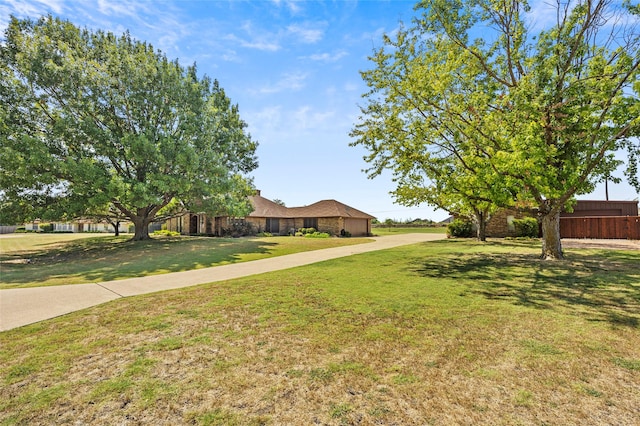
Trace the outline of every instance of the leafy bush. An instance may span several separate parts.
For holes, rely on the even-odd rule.
[[[303,235],[316,233],[317,231],[315,228],[311,227],[307,228],[301,228],[297,231],[299,232],[303,234]]]
[[[180,233],[175,231],[163,230],[157,230],[153,232],[153,235],[158,236],[170,236],[168,237],[180,236]]]
[[[298,231],[296,233],[295,231],[295,236],[302,237],[300,236],[304,236],[304,234],[302,232]]]
[[[43,232],[48,233],[53,232],[54,228],[54,224],[52,223],[48,223],[50,224],[43,224],[39,225],[39,227],[42,231]]]
[[[514,219],[513,222],[515,228],[516,236],[518,237],[522,237],[537,238],[539,235],[539,227],[538,223],[536,219],[531,217],[526,217],[522,219]]]
[[[244,236],[253,236],[257,234],[256,230],[250,222],[239,221],[232,223],[230,228],[222,228],[222,235],[226,237],[235,237],[233,238]]]
[[[257,235],[260,237],[272,237],[273,235],[272,233],[268,232],[263,232]]]
[[[455,219],[454,221],[447,225],[447,236],[450,237],[466,238],[473,237],[473,230],[471,222],[459,219]]]
[[[340,232],[340,235],[343,237],[347,237],[347,238],[352,236],[352,234],[348,231],[347,231],[344,229],[343,228]]]
[[[304,234],[305,238],[329,238],[330,236],[330,234],[329,233],[321,232],[315,232],[311,233]]]

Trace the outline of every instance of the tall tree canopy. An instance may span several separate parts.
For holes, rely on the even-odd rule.
[[[578,195],[592,192],[596,183],[609,176],[619,164],[613,155],[625,147],[629,153],[638,153],[637,139],[640,122],[639,90],[640,38],[637,8],[607,0],[556,2],[555,22],[544,31],[532,32],[528,2],[512,0],[424,0],[415,7],[423,13],[409,29],[401,28],[394,38],[385,37],[384,46],[373,55],[374,69],[361,74],[371,90],[363,96],[368,100],[352,133],[355,145],[361,145],[370,150],[366,160],[374,165],[368,170],[372,177],[385,168],[393,169],[398,185],[397,194],[401,200],[427,201],[438,206],[437,196],[472,200],[485,197],[499,207],[517,200],[535,202],[543,231],[542,257],[563,258],[559,229],[560,212]],[[637,157],[630,156],[627,172],[631,184],[637,183]]]
[[[468,217],[476,223],[479,240],[485,240],[485,227],[492,213],[500,206],[511,205],[514,197],[504,177],[495,173],[485,160],[487,155],[476,147],[483,143],[482,136],[477,134],[479,128],[490,126],[490,100],[496,95],[490,81],[483,82],[480,77],[482,70],[471,66],[470,55],[454,43],[436,38],[423,41],[417,33],[401,29],[395,42],[386,36],[384,40],[389,51],[381,49],[371,58],[377,67],[362,74],[372,90],[367,96],[370,103],[363,109],[364,116],[351,134],[358,139],[352,145],[363,144],[371,151],[365,159],[373,165],[368,169],[369,177],[375,177],[387,169],[392,169],[397,187],[393,194],[397,202],[409,206],[426,202],[452,213]],[[481,92],[478,86],[486,83]]]
[[[126,33],[119,37],[107,32],[80,29],[69,22],[49,16],[36,21],[11,19],[0,48],[0,141],[2,148],[0,155],[0,221],[53,217],[58,218],[63,214],[72,215],[93,210],[102,212],[109,203],[136,224],[134,239],[148,239],[148,225],[164,207],[173,201],[211,213],[244,214],[250,207],[246,202],[252,183],[247,174],[257,167],[255,152],[257,145],[245,131],[246,125],[240,118],[237,106],[232,105],[217,81],[198,77],[195,66],[185,68],[146,43],[134,40]]]

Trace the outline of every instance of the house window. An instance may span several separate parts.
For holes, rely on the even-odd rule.
[[[240,227],[245,226],[246,222],[247,221],[243,218],[228,218],[228,224],[233,226]]]
[[[304,218],[304,228],[313,228],[317,230],[318,228],[318,219],[316,218]]]

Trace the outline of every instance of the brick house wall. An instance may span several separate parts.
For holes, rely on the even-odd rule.
[[[516,235],[515,227],[513,225],[513,219],[521,219],[527,217],[535,217],[533,213],[529,211],[517,209],[501,209],[493,214],[487,225],[486,233],[487,237],[503,238],[504,237],[515,237]]]

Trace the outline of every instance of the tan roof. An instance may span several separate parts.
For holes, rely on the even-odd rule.
[[[282,218],[291,217],[288,211],[289,209],[259,195],[251,196],[250,195],[249,200],[255,210],[248,215],[251,217],[261,217]]]
[[[334,200],[323,200],[307,206],[292,208],[289,210],[293,211],[295,217],[332,217],[355,218],[360,218],[373,219],[374,217],[366,213]]]
[[[317,202],[308,206],[288,208],[280,205],[259,195],[248,197],[255,210],[248,216],[253,217],[289,218],[337,217],[350,218],[374,219],[374,217],[366,213],[334,200],[325,200]]]

